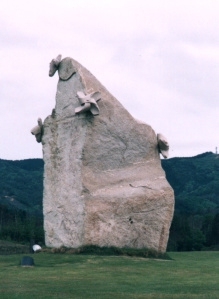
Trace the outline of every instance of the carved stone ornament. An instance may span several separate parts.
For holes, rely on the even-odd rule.
[[[39,144],[42,141],[43,129],[42,119],[40,118],[38,118],[38,125],[34,127],[31,131],[31,134],[34,135],[35,135],[36,140]]]
[[[157,134],[158,145],[159,151],[165,159],[168,158],[169,154],[169,144],[166,137],[165,138],[162,134],[158,133],[160,134]]]
[[[68,58],[64,58],[59,65],[58,70],[59,78],[64,81],[68,80],[75,72],[76,74],[76,70],[73,64],[73,60],[72,59],[67,57]]]
[[[82,113],[88,111],[90,111],[94,116],[99,114],[99,108],[96,102],[100,100],[101,99],[101,95],[100,92],[94,92],[87,95],[84,94],[84,92],[80,91],[76,93],[78,94],[77,95],[79,100],[80,106],[75,109],[75,113],[77,114]]]
[[[58,55],[55,59],[52,59],[52,61],[50,63],[49,76],[52,77],[58,69],[59,67],[59,63],[60,65],[62,55]]]

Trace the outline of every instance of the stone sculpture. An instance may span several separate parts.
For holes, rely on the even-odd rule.
[[[58,68],[61,61],[61,57],[63,56],[59,55],[54,59],[52,59],[52,61],[50,63],[49,75],[50,77],[54,76],[54,75]]]
[[[76,61],[70,58],[64,58],[58,65],[54,63],[59,73],[59,80],[57,88],[55,109],[53,113],[44,120],[42,140],[44,165],[44,182],[43,205],[45,237],[47,246],[56,247],[64,246],[75,248],[87,244],[95,244],[101,246],[111,246],[140,248],[144,247],[153,248],[161,252],[165,251],[174,207],[174,196],[173,191],[165,178],[165,174],[161,166],[157,136],[150,126],[133,118],[128,112],[101,84],[92,74]],[[83,113],[88,111],[92,113]]]
[[[31,134],[35,136],[37,142],[40,143],[42,141],[43,129],[42,119],[40,118],[38,118],[38,125],[34,127],[31,131]]]
[[[81,106],[76,108],[75,111],[76,115],[78,113],[89,111],[94,115],[94,116],[99,114],[99,108],[96,102],[100,100],[101,98],[100,92],[94,92],[90,94],[86,95],[81,91],[80,90],[77,94],[79,101],[81,105]]]
[[[158,145],[159,151],[165,159],[168,158],[169,154],[169,144],[166,138],[167,137],[165,137],[161,134],[159,134],[161,133],[157,134]]]
[[[76,70],[73,63],[71,59],[67,58],[66,58],[64,59],[63,59],[61,64],[59,65],[58,70],[59,77],[60,79],[65,81],[69,79],[72,75],[76,73]]]

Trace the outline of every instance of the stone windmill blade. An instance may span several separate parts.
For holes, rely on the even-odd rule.
[[[96,102],[100,100],[101,100],[101,93],[99,92],[93,92],[92,94],[91,92],[91,96]]]

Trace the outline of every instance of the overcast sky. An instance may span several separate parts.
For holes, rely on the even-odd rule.
[[[219,0],[213,0],[104,0],[66,0],[54,1],[9,0],[1,2],[0,13],[0,56],[1,60],[0,85],[0,126],[1,130],[0,159],[13,159],[42,158],[42,145],[36,142],[30,131],[37,123],[37,118],[40,117],[44,120],[51,112],[55,105],[55,96],[58,79],[57,73],[52,79],[48,75],[50,60],[60,54],[64,57],[72,57],[88,69],[124,106],[134,117],[152,126],[156,133],[161,133],[168,138],[170,146],[170,157],[193,156],[208,151],[214,152],[219,143],[219,13]]]

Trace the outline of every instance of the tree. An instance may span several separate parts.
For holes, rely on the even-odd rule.
[[[219,213],[217,213],[214,217],[212,225],[211,237],[211,241],[212,245],[219,245]]]

